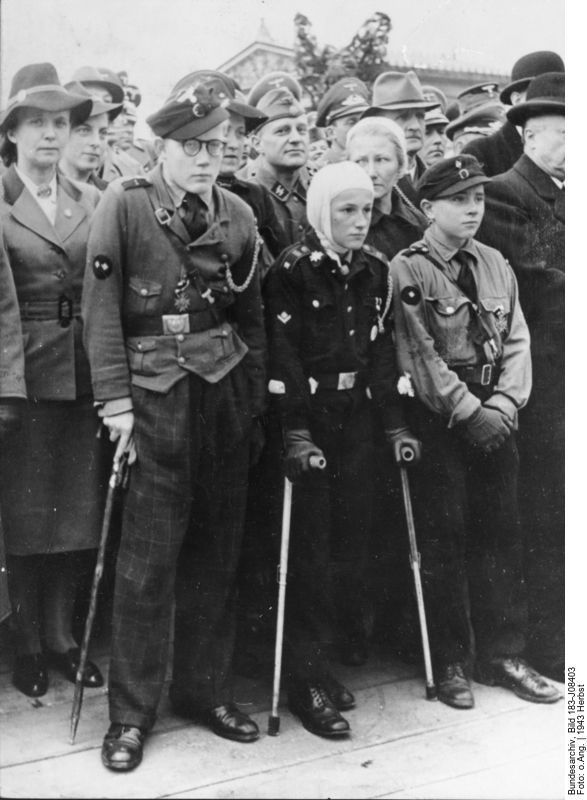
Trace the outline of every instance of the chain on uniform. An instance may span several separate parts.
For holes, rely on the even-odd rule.
[[[240,286],[234,283],[231,270],[229,265],[227,263],[227,268],[226,277],[228,285],[233,292],[238,293],[242,293],[248,288],[257,267],[259,253],[262,242],[262,240],[256,228],[255,231],[255,243],[253,257],[251,267],[246,279]]]

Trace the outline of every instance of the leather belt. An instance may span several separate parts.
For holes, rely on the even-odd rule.
[[[481,386],[490,386],[495,384],[498,378],[500,369],[498,365],[490,364],[481,364],[483,365],[459,366],[454,366],[450,367],[458,376],[461,380],[468,384],[477,384]]]
[[[225,322],[225,315],[218,310],[203,309],[202,311],[182,314],[171,314],[154,317],[128,317],[124,324],[124,331],[126,336],[148,336],[173,335],[202,332]]]
[[[61,295],[57,300],[43,301],[28,301],[22,302],[19,306],[21,320],[30,321],[55,321],[65,328],[69,326],[72,319],[77,318],[79,319],[81,315],[81,306],[65,295]]]
[[[347,390],[352,389],[359,385],[361,377],[361,373],[357,372],[343,372],[337,373],[318,374],[309,378],[311,385],[315,382],[315,390],[322,389]]]

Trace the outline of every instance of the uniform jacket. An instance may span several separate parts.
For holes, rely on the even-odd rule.
[[[13,276],[8,261],[7,255],[2,242],[0,240],[0,398],[7,397],[15,397],[26,398],[26,388],[24,376],[24,352],[20,316]],[[2,535],[0,529],[0,540]]]
[[[510,169],[523,153],[523,145],[521,137],[514,125],[507,120],[500,129],[488,136],[481,136],[467,143],[464,147],[462,152],[476,157],[481,164],[486,175],[491,177],[505,172]]]
[[[284,233],[288,247],[300,240],[308,224],[305,211],[306,205],[306,194],[309,181],[307,170],[302,168],[291,191],[278,181],[270,171],[264,161],[263,157],[259,156],[254,162],[250,162],[244,170],[239,171],[238,176],[266,188],[270,195],[277,218]]]
[[[493,356],[485,344],[482,353],[474,341],[472,323],[474,312],[471,301],[454,283],[459,270],[450,261],[457,251],[436,240],[429,229],[413,250],[421,246],[445,267],[442,271],[421,252],[404,251],[395,257],[391,265],[394,293],[394,323],[399,369],[410,375],[415,395],[430,409],[446,418],[450,427],[468,418],[479,405],[479,401],[452,368],[492,362]],[[478,307],[492,332],[497,351],[495,359],[501,368],[490,404],[501,409],[514,420],[517,411],[527,403],[531,387],[531,372],[528,328],[520,307],[516,280],[513,272],[499,252],[472,239],[464,248],[470,257],[471,268],[478,292]]]
[[[390,214],[385,214],[375,205],[373,210],[366,242],[382,252],[390,260],[401,250],[406,248],[420,238],[426,227],[425,215],[411,209],[395,191],[392,195],[392,208]]]
[[[57,213],[55,227],[51,224],[12,166],[2,177],[3,195],[0,210],[3,239],[14,278],[20,309],[25,355],[25,373],[28,397],[46,400],[71,400],[91,394],[89,367],[83,348],[80,304],[90,219],[99,198],[96,188],[74,183],[61,174],[57,174]]]
[[[265,392],[264,368],[265,344],[258,271],[255,266],[256,233],[253,215],[248,206],[230,192],[213,187],[214,216],[206,232],[193,242],[170,196],[159,165],[145,177],[116,181],[105,191],[92,224],[82,306],[85,325],[85,341],[90,361],[95,398],[102,402],[131,396],[131,383],[162,394],[191,372],[214,384],[244,358],[249,384],[252,416],[263,412]],[[190,314],[189,330],[177,326],[163,330],[163,315]],[[189,301],[189,309],[176,307],[178,282],[188,276],[182,297]],[[235,292],[227,284],[229,269],[238,288],[250,280],[245,291]],[[204,298],[209,289],[213,304]]]
[[[98,172],[101,179],[107,183],[124,176],[132,177],[145,174],[142,165],[134,158],[123,151],[114,151],[110,146],[106,150],[105,159]]]
[[[396,390],[397,375],[391,337],[390,290],[389,264],[385,256],[367,245],[353,254],[350,274],[345,277],[319,244],[314,232],[310,230],[301,242],[286,250],[273,266],[267,277],[265,291],[270,357],[269,362],[270,392],[279,395],[278,400],[288,428],[307,427],[310,414],[312,388],[320,387],[321,377],[357,371],[362,377],[363,391],[368,386],[375,403],[382,413],[384,424],[393,425],[391,418],[399,402]]]

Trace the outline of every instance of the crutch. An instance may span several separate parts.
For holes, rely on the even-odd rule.
[[[273,687],[272,708],[268,723],[268,734],[274,736],[278,735],[280,726],[280,718],[278,712],[281,679],[285,601],[288,565],[290,530],[292,499],[292,482],[285,476],[284,481],[284,489],[280,557],[278,583],[279,587],[278,597]],[[326,459],[322,456],[312,455],[309,460],[310,467],[314,469],[324,469],[326,465]]]
[[[414,577],[415,588],[424,660],[426,684],[426,697],[430,700],[435,699],[437,695],[436,687],[434,682],[424,601],[420,570],[420,555],[417,548],[416,536],[409,485],[407,470],[405,465],[413,461],[415,457],[415,452],[411,446],[405,445],[400,449],[401,462],[399,466],[401,479],[404,505],[409,538],[410,562]]]
[[[80,661],[77,669],[75,687],[70,722],[70,744],[74,744],[80,717],[83,698],[83,675],[87,661],[90,639],[97,606],[98,589],[104,569],[106,545],[110,526],[116,489],[120,486],[126,486],[128,475],[128,452],[123,452],[119,460],[115,457],[109,481],[102,527],[92,585],[89,610],[85,624],[80,656]]]

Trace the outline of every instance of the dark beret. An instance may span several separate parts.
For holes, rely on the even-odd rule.
[[[486,176],[479,162],[474,156],[463,154],[442,160],[427,169],[420,178],[416,186],[418,199],[418,204],[424,199],[431,200],[450,196],[471,187],[489,182],[491,179]]]

